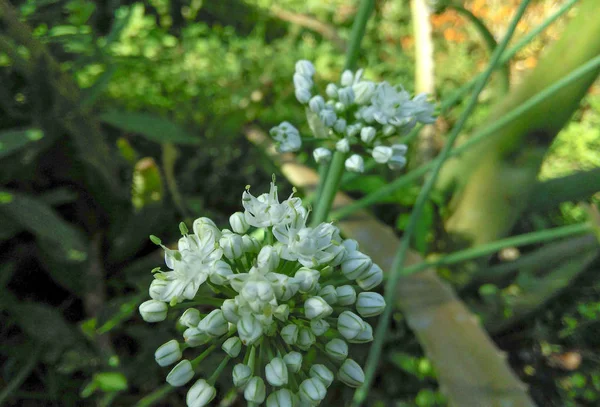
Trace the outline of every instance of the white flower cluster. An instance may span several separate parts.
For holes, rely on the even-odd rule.
[[[366,255],[358,250],[357,242],[350,239],[343,240],[337,227],[329,223],[323,223],[314,228],[306,227],[308,213],[300,199],[292,196],[280,203],[275,184],[271,183],[270,192],[255,197],[247,189],[241,198],[245,212],[237,212],[230,217],[231,230],[221,230],[208,218],[199,218],[194,222],[192,235],[184,225],[177,250],[165,249],[166,263],[170,271],[154,270],[154,279],[149,290],[151,299],[140,305],[140,314],[148,323],[166,320],[169,305],[179,309],[183,300],[191,300],[190,306],[178,320],[185,329],[182,343],[172,339],[157,349],[155,359],[160,366],[176,365],[165,379],[173,386],[182,386],[194,378],[198,365],[212,349],[220,346],[226,355],[222,367],[233,360],[232,382],[243,394],[249,405],[286,406],[317,406],[323,400],[335,377],[348,386],[357,387],[364,381],[364,373],[359,364],[349,357],[349,345],[373,341],[373,328],[363,319],[378,315],[385,309],[385,301],[380,294],[368,291],[382,283],[383,271]],[[198,379],[187,392],[187,405],[191,407],[206,406],[216,395],[214,374],[210,379]],[[198,347],[207,348],[195,359],[182,359],[184,349]],[[199,306],[207,303],[222,305],[212,310]],[[310,362],[304,361],[302,356],[312,350]],[[151,237],[155,243],[161,244],[159,238]]]
[[[316,70],[310,61],[301,60],[296,63],[296,71],[293,77],[296,99],[307,107],[307,114],[314,133],[317,137],[325,137],[325,147],[318,147],[313,152],[313,157],[319,163],[326,162],[332,157],[331,149],[350,154],[345,163],[346,169],[355,172],[364,172],[364,158],[354,150],[361,149],[367,151],[377,163],[386,164],[392,169],[401,169],[406,163],[406,144],[388,144],[389,139],[397,135],[404,134],[413,128],[418,122],[428,124],[435,122],[434,113],[434,105],[428,102],[426,94],[420,94],[411,99],[409,93],[399,86],[393,86],[386,82],[375,82],[362,79],[362,69],[354,73],[347,69],[342,73],[340,83],[329,83],[325,89],[325,97],[314,92],[315,85],[313,79]],[[287,121],[269,131],[281,152],[296,151],[301,148],[301,140],[298,130]]]

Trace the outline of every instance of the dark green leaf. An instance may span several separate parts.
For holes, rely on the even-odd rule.
[[[38,342],[46,344],[62,349],[73,346],[79,339],[77,334],[64,319],[61,313],[49,305],[30,302],[17,304],[10,308],[10,312],[15,315],[18,324],[24,332]]]
[[[13,153],[24,147],[30,143],[40,140],[44,135],[42,131],[38,129],[32,128],[31,129],[9,130],[0,132],[0,158]]]
[[[97,98],[99,97],[109,84],[112,78],[116,71],[116,66],[110,66],[99,76],[94,84],[88,88],[82,90],[82,96],[81,107],[87,107],[93,105]]]
[[[193,135],[184,128],[168,119],[145,113],[129,112],[110,111],[104,113],[100,116],[103,121],[124,131],[139,134],[153,141],[160,143],[193,144],[198,144],[201,140],[199,135]]]

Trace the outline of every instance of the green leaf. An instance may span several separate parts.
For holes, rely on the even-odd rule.
[[[109,111],[102,114],[100,117],[103,121],[126,132],[136,133],[145,137],[150,140],[160,143],[193,144],[199,144],[201,140],[199,135],[193,135],[184,128],[168,119],[146,113],[132,112]]]
[[[0,132],[0,158],[4,157],[17,151],[31,143],[40,140],[44,135],[41,130],[34,128],[29,129],[9,130]]]
[[[79,339],[77,334],[65,320],[60,312],[49,305],[38,303],[28,302],[30,303],[21,303],[10,307],[10,312],[15,315],[17,323],[25,333],[38,342],[62,349],[70,347],[77,343]]]
[[[59,257],[68,262],[81,263],[87,259],[87,246],[85,237],[78,229],[64,220],[49,206],[37,199],[20,194],[0,190],[0,214],[13,220],[23,228],[42,240],[54,251],[53,256]]]
[[[125,390],[127,389],[128,385],[126,377],[122,373],[116,372],[102,372],[94,375],[93,380],[97,384],[99,389],[105,392],[115,392]]]
[[[109,84],[113,76],[117,70],[116,66],[112,65],[107,68],[97,79],[91,87],[82,90],[82,94],[81,107],[87,107],[92,106],[98,97],[99,97]]]

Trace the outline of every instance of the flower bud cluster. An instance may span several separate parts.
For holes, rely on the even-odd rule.
[[[296,63],[296,71],[293,78],[296,99],[307,107],[308,121],[316,137],[325,139],[322,146],[317,147],[312,154],[317,163],[327,162],[331,157],[332,148],[348,155],[345,164],[346,170],[354,172],[364,172],[364,159],[360,152],[369,153],[377,164],[387,164],[389,168],[396,170],[406,166],[406,145],[389,143],[394,136],[406,134],[418,123],[430,124],[435,122],[434,105],[428,102],[426,94],[419,94],[411,98],[409,93],[400,86],[394,86],[386,82],[375,82],[362,79],[363,69],[356,72],[345,70],[342,74],[339,83],[330,83],[326,85],[324,96],[315,93],[313,77],[316,71],[311,61],[301,60]],[[286,121],[271,130],[271,134],[277,143],[280,151],[297,151],[301,145],[299,136],[293,138],[294,142],[283,143],[280,128],[291,126],[295,133],[299,134],[297,130]]]
[[[304,208],[300,199],[292,196],[280,203],[274,182],[269,192],[255,197],[247,189],[242,196],[243,211],[230,216],[231,230],[219,228],[207,218],[198,218],[193,225],[193,234],[183,225],[177,251],[164,247],[167,271],[154,270],[154,279],[149,289],[151,299],[140,306],[140,314],[148,323],[166,320],[169,306],[180,309],[188,299],[191,306],[179,317],[179,324],[184,327],[183,341],[171,340],[158,348],[154,356],[160,366],[175,365],[165,380],[173,386],[181,386],[191,381],[199,372],[198,367],[205,354],[194,359],[184,357],[188,348],[201,348],[205,352],[217,349],[223,350],[225,361],[209,379],[199,378],[187,392],[187,405],[197,407],[209,404],[216,397],[215,380],[226,365],[232,363],[232,381],[249,403],[268,406],[317,405],[326,397],[327,391],[336,378],[348,386],[357,387],[364,381],[364,374],[359,364],[348,356],[350,344],[362,344],[373,340],[373,329],[366,319],[380,314],[386,308],[382,295],[370,291],[382,282],[383,272],[367,255],[359,251],[357,241],[341,238],[338,228],[327,222],[313,228],[305,226],[309,212]],[[309,364],[303,358],[309,350],[312,354]],[[160,239],[152,237],[154,242],[160,244]]]

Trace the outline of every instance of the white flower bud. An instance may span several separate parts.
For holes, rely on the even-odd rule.
[[[234,337],[229,338],[223,343],[222,348],[230,357],[234,358],[238,356],[240,354],[242,345],[241,341],[238,337],[234,336]]]
[[[165,280],[155,278],[151,283],[149,289],[149,296],[154,300],[160,301],[163,297],[163,295],[166,291],[168,282]]]
[[[305,315],[308,319],[323,318],[329,316],[333,311],[332,307],[324,300],[321,297],[315,296],[307,299],[304,304],[305,311]]]
[[[342,73],[341,77],[341,81],[340,82],[342,86],[352,86],[354,79],[354,75],[351,70],[346,70]]]
[[[193,378],[194,372],[191,364],[189,360],[182,360],[173,368],[167,376],[166,380],[171,386],[178,387],[183,386]]]
[[[142,303],[139,307],[139,311],[144,321],[149,322],[159,322],[165,320],[167,316],[167,312],[168,308],[167,304],[163,302],[155,300],[149,300]]]
[[[372,289],[379,285],[383,280],[383,272],[381,268],[377,264],[373,264],[368,271],[364,274],[360,278],[356,280],[357,284],[364,290],[367,291]]]
[[[343,153],[347,153],[350,149],[350,144],[348,139],[346,138],[342,138],[344,139],[340,139],[336,144],[336,150]]]
[[[299,73],[295,73],[293,76],[293,82],[296,89],[305,89],[309,90],[313,87],[313,82],[311,78],[307,76],[303,75]]]
[[[348,347],[347,343],[340,339],[336,338],[328,342],[325,347],[326,352],[333,358],[338,361],[342,361],[346,359],[348,355]]]
[[[383,126],[382,132],[385,137],[390,137],[396,133],[397,131],[396,127],[392,126],[394,125],[387,125]]]
[[[221,309],[215,309],[208,314],[198,325],[198,329],[204,332],[213,337],[218,337],[228,332],[228,321],[224,317],[223,313]]]
[[[336,121],[333,127],[336,132],[340,134],[342,134],[345,132],[347,125],[346,119],[341,118],[337,120]]]
[[[339,89],[338,92],[339,101],[346,107],[347,107],[353,104],[355,99],[354,91],[353,91],[352,87],[344,87],[346,88]]]
[[[333,83],[329,83],[326,87],[326,93],[328,97],[332,99],[336,99],[338,95],[338,90],[337,86]]]
[[[210,282],[216,285],[224,285],[228,284],[229,278],[233,273],[230,265],[224,261],[219,260],[214,264],[212,272],[209,277]]]
[[[289,306],[286,304],[279,304],[273,313],[273,316],[279,320],[283,322],[287,321],[287,320],[289,316]]]
[[[242,241],[243,251],[247,253],[256,253],[260,251],[261,246],[257,239],[247,235],[243,235],[242,237]]]
[[[351,86],[355,95],[355,103],[359,105],[365,104],[371,101],[372,98],[375,93],[376,87],[375,83],[371,81],[361,81]]]
[[[367,126],[362,128],[360,132],[360,136],[362,141],[367,144],[371,144],[374,139],[375,139],[376,135],[376,131],[375,127]]]
[[[332,154],[330,150],[326,148],[322,147],[317,147],[313,152],[313,156],[315,160],[318,164],[329,162],[331,158]]]
[[[195,347],[203,345],[211,341],[212,337],[203,331],[197,328],[192,327],[185,330],[183,334],[183,337],[187,345],[191,347]]]
[[[357,295],[355,289],[350,285],[344,285],[336,288],[338,304],[344,306],[353,305],[356,300]]]
[[[243,252],[242,238],[241,236],[233,233],[223,233],[222,237],[219,240],[219,244],[223,251],[223,254],[229,259],[235,259],[239,258],[243,255],[244,251]]]
[[[372,154],[372,156],[376,162],[380,164],[384,164],[388,162],[392,156],[393,152],[392,148],[387,146],[377,146],[373,149]]]
[[[179,344],[176,340],[171,340],[160,346],[155,352],[155,359],[159,366],[163,366],[162,367],[170,365],[176,362],[181,359],[182,353]]]
[[[346,109],[346,105],[341,102],[335,102],[334,107],[334,111],[338,113],[341,113],[345,111]]]
[[[318,295],[325,300],[328,304],[333,305],[337,303],[337,293],[336,288],[332,285],[328,285],[326,286],[321,288],[321,289],[318,294]]]
[[[216,389],[212,386],[204,379],[200,379],[190,388],[186,396],[186,402],[188,407],[203,407],[207,405],[215,398],[216,394]]]
[[[244,364],[239,363],[235,365],[232,372],[232,377],[234,386],[238,387],[244,387],[248,382],[252,376],[252,371],[250,367]]]
[[[342,244],[348,253],[350,253],[358,250],[359,246],[357,241],[353,239],[345,239],[342,243]]]
[[[223,302],[221,309],[223,311],[223,315],[226,320],[231,323],[236,324],[239,320],[238,307],[234,299],[228,299]]]
[[[245,388],[244,393],[244,398],[249,402],[260,404],[265,401],[266,393],[266,387],[262,378],[255,376],[250,379]]]
[[[338,318],[337,325],[337,329],[344,338],[351,340],[355,338],[365,329],[366,323],[357,315],[350,311],[343,311]]]
[[[310,377],[319,379],[325,386],[325,387],[329,387],[332,383],[334,379],[334,374],[325,365],[321,364],[315,364],[310,368],[309,375]]]
[[[315,113],[319,113],[325,106],[325,102],[322,96],[318,95],[317,95],[313,97],[312,97],[309,102],[309,108],[311,111]]]
[[[384,298],[380,294],[373,292],[363,292],[358,295],[358,298],[356,304],[356,308],[359,314],[363,317],[371,317],[376,316],[382,313],[385,308],[386,304]]]
[[[180,323],[188,328],[197,327],[201,319],[200,313],[197,309],[193,308],[188,308],[182,315],[179,320]]]
[[[266,407],[293,407],[296,403],[295,397],[293,393],[288,389],[285,388],[271,393],[267,398]]]
[[[289,345],[293,345],[297,342],[299,330],[297,325],[293,324],[288,324],[281,330],[280,334],[285,343]]]
[[[296,272],[294,277],[295,281],[299,284],[299,290],[303,293],[307,293],[313,291],[317,286],[320,275],[319,271],[302,267]]]
[[[243,212],[236,212],[230,216],[229,221],[232,229],[235,233],[239,234],[243,234],[247,232],[250,226],[246,221],[245,216]]]
[[[295,67],[295,71],[307,77],[312,77],[315,73],[316,71],[314,66],[310,61],[306,60],[300,60],[296,62]]]
[[[373,340],[373,331],[371,326],[367,323],[365,323],[364,329],[354,338],[352,339],[348,339],[348,342],[352,343],[356,343],[358,344],[370,342]]]
[[[345,163],[345,167],[347,171],[354,172],[363,173],[364,171],[364,162],[363,158],[359,155],[358,154],[354,154],[347,159],[346,159]]]
[[[392,145],[393,154],[387,164],[390,169],[397,170],[401,169],[405,166],[407,161],[405,155],[407,151],[407,146],[403,144]]]
[[[301,350],[307,351],[316,341],[315,336],[311,330],[303,327],[299,329],[298,338],[296,344]]]
[[[338,379],[350,387],[356,388],[363,384],[365,378],[363,370],[354,360],[349,358],[344,361],[338,372]]]
[[[337,117],[336,113],[332,110],[326,109],[324,109],[320,111],[318,115],[320,119],[324,126],[329,127],[333,126],[333,125],[337,119]]]
[[[292,351],[284,355],[283,359],[287,366],[291,372],[295,373],[299,372],[300,369],[302,364],[302,356],[299,352],[293,351]]]
[[[279,265],[280,259],[279,255],[277,251],[273,246],[267,245],[262,248],[257,257],[257,266],[260,270],[267,271],[272,271],[276,269]]]
[[[355,252],[348,253],[341,266],[342,272],[347,279],[354,280],[360,278],[369,270],[372,265],[372,261],[370,257],[363,253],[359,251],[353,251]]]
[[[255,318],[253,314],[245,314],[237,323],[238,334],[241,340],[244,345],[249,346],[253,345],[263,334],[263,328],[259,321]]]
[[[347,137],[352,138],[353,138],[360,133],[361,128],[362,130],[362,125],[359,123],[358,123],[351,125],[347,126],[346,131],[346,133]]]
[[[329,328],[330,324],[324,320],[320,319],[314,319],[310,321],[311,332],[312,331],[313,332],[315,336],[320,336],[325,334]]]
[[[316,405],[320,403],[326,396],[327,390],[324,384],[317,378],[311,378],[303,381],[300,385],[299,392],[299,396],[301,400],[312,405]]]
[[[221,231],[217,227],[215,223],[211,219],[204,217],[196,219],[193,223],[193,231],[196,236],[200,237],[206,234],[212,234],[215,241],[221,237]]]
[[[295,91],[295,96],[298,101],[303,104],[304,104],[308,103],[311,97],[311,94],[309,90],[305,88],[296,88]]]
[[[282,358],[276,357],[269,362],[265,367],[265,375],[267,382],[273,386],[278,387],[285,386],[288,382],[288,372],[286,364]]]

